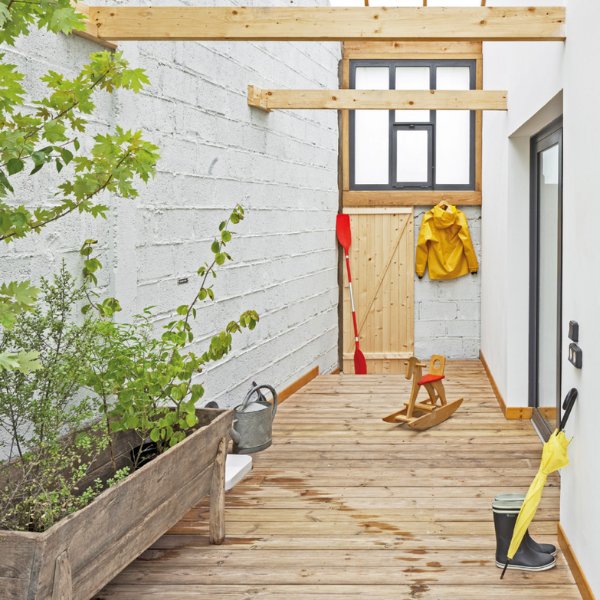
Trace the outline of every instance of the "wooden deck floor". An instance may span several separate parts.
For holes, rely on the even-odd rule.
[[[103,600],[270,599],[445,599],[463,600],[566,599],[581,598],[561,554],[556,569],[542,573],[509,572],[502,582],[494,561],[494,536],[490,503],[496,492],[525,490],[538,467],[541,445],[529,422],[504,420],[479,361],[449,364],[446,389],[450,400],[462,396],[466,400],[453,418],[436,428],[419,434],[381,421],[382,416],[400,407],[409,392],[405,378],[393,375],[353,376],[320,376],[284,403],[277,417],[273,447],[255,457],[254,474],[227,495],[227,542],[221,547],[208,546],[204,506],[194,509],[185,520],[124,571],[97,597]],[[540,540],[556,543],[559,479],[551,478],[531,533]]]

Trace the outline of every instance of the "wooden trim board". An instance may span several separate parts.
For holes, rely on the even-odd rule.
[[[595,600],[595,596],[569,541],[560,522],[557,525],[557,534],[560,547],[571,571],[583,600]]]
[[[316,366],[286,387],[279,392],[278,393],[278,398],[280,404],[307,384],[313,379],[319,375],[319,368],[320,367]]]
[[[419,40],[510,41],[561,41],[565,39],[565,7],[334,7],[237,7],[163,6],[158,7],[130,6],[90,6],[85,9],[88,15],[87,33],[95,37],[112,40],[195,40],[272,41]]]
[[[445,200],[459,206],[476,206],[482,204],[482,193],[477,191],[399,191],[395,190],[377,191],[355,191],[343,190],[343,207],[372,207],[431,206]]]
[[[532,418],[532,407],[507,407],[487,362],[482,352],[480,351],[479,356],[491,386],[493,390],[499,405],[504,415],[507,420],[527,420]]]
[[[354,41],[348,41],[343,44],[343,59],[396,59],[400,57],[408,59],[426,59],[431,58],[450,59],[454,58],[467,59],[476,59],[482,57],[482,42],[462,42],[458,41],[444,42],[435,42],[421,41],[417,42],[397,41],[378,41],[374,42]]]
[[[406,110],[417,109],[440,110],[486,110],[503,111],[507,110],[507,92],[503,91],[472,90],[464,91],[438,90],[359,90],[355,89],[321,90],[263,89],[248,85],[248,105],[267,111],[274,109],[321,109],[340,110],[344,109],[379,110]]]

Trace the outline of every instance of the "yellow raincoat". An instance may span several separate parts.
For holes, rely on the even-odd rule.
[[[423,276],[428,266],[429,276],[431,280],[445,280],[454,279],[478,271],[479,265],[471,239],[466,216],[453,205],[445,205],[439,204],[424,215],[417,242],[416,257],[416,272],[419,277]]]

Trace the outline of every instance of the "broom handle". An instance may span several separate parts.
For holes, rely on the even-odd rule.
[[[349,255],[346,252],[345,256],[349,287],[349,292],[351,305],[353,325],[354,329],[356,346],[358,347],[359,343],[358,325],[357,322],[356,313],[353,294]]]

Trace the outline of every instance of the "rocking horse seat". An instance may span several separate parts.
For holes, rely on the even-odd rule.
[[[421,386],[430,383],[443,380],[445,377],[444,375],[434,374],[429,374],[425,375],[417,382],[419,386]]]

